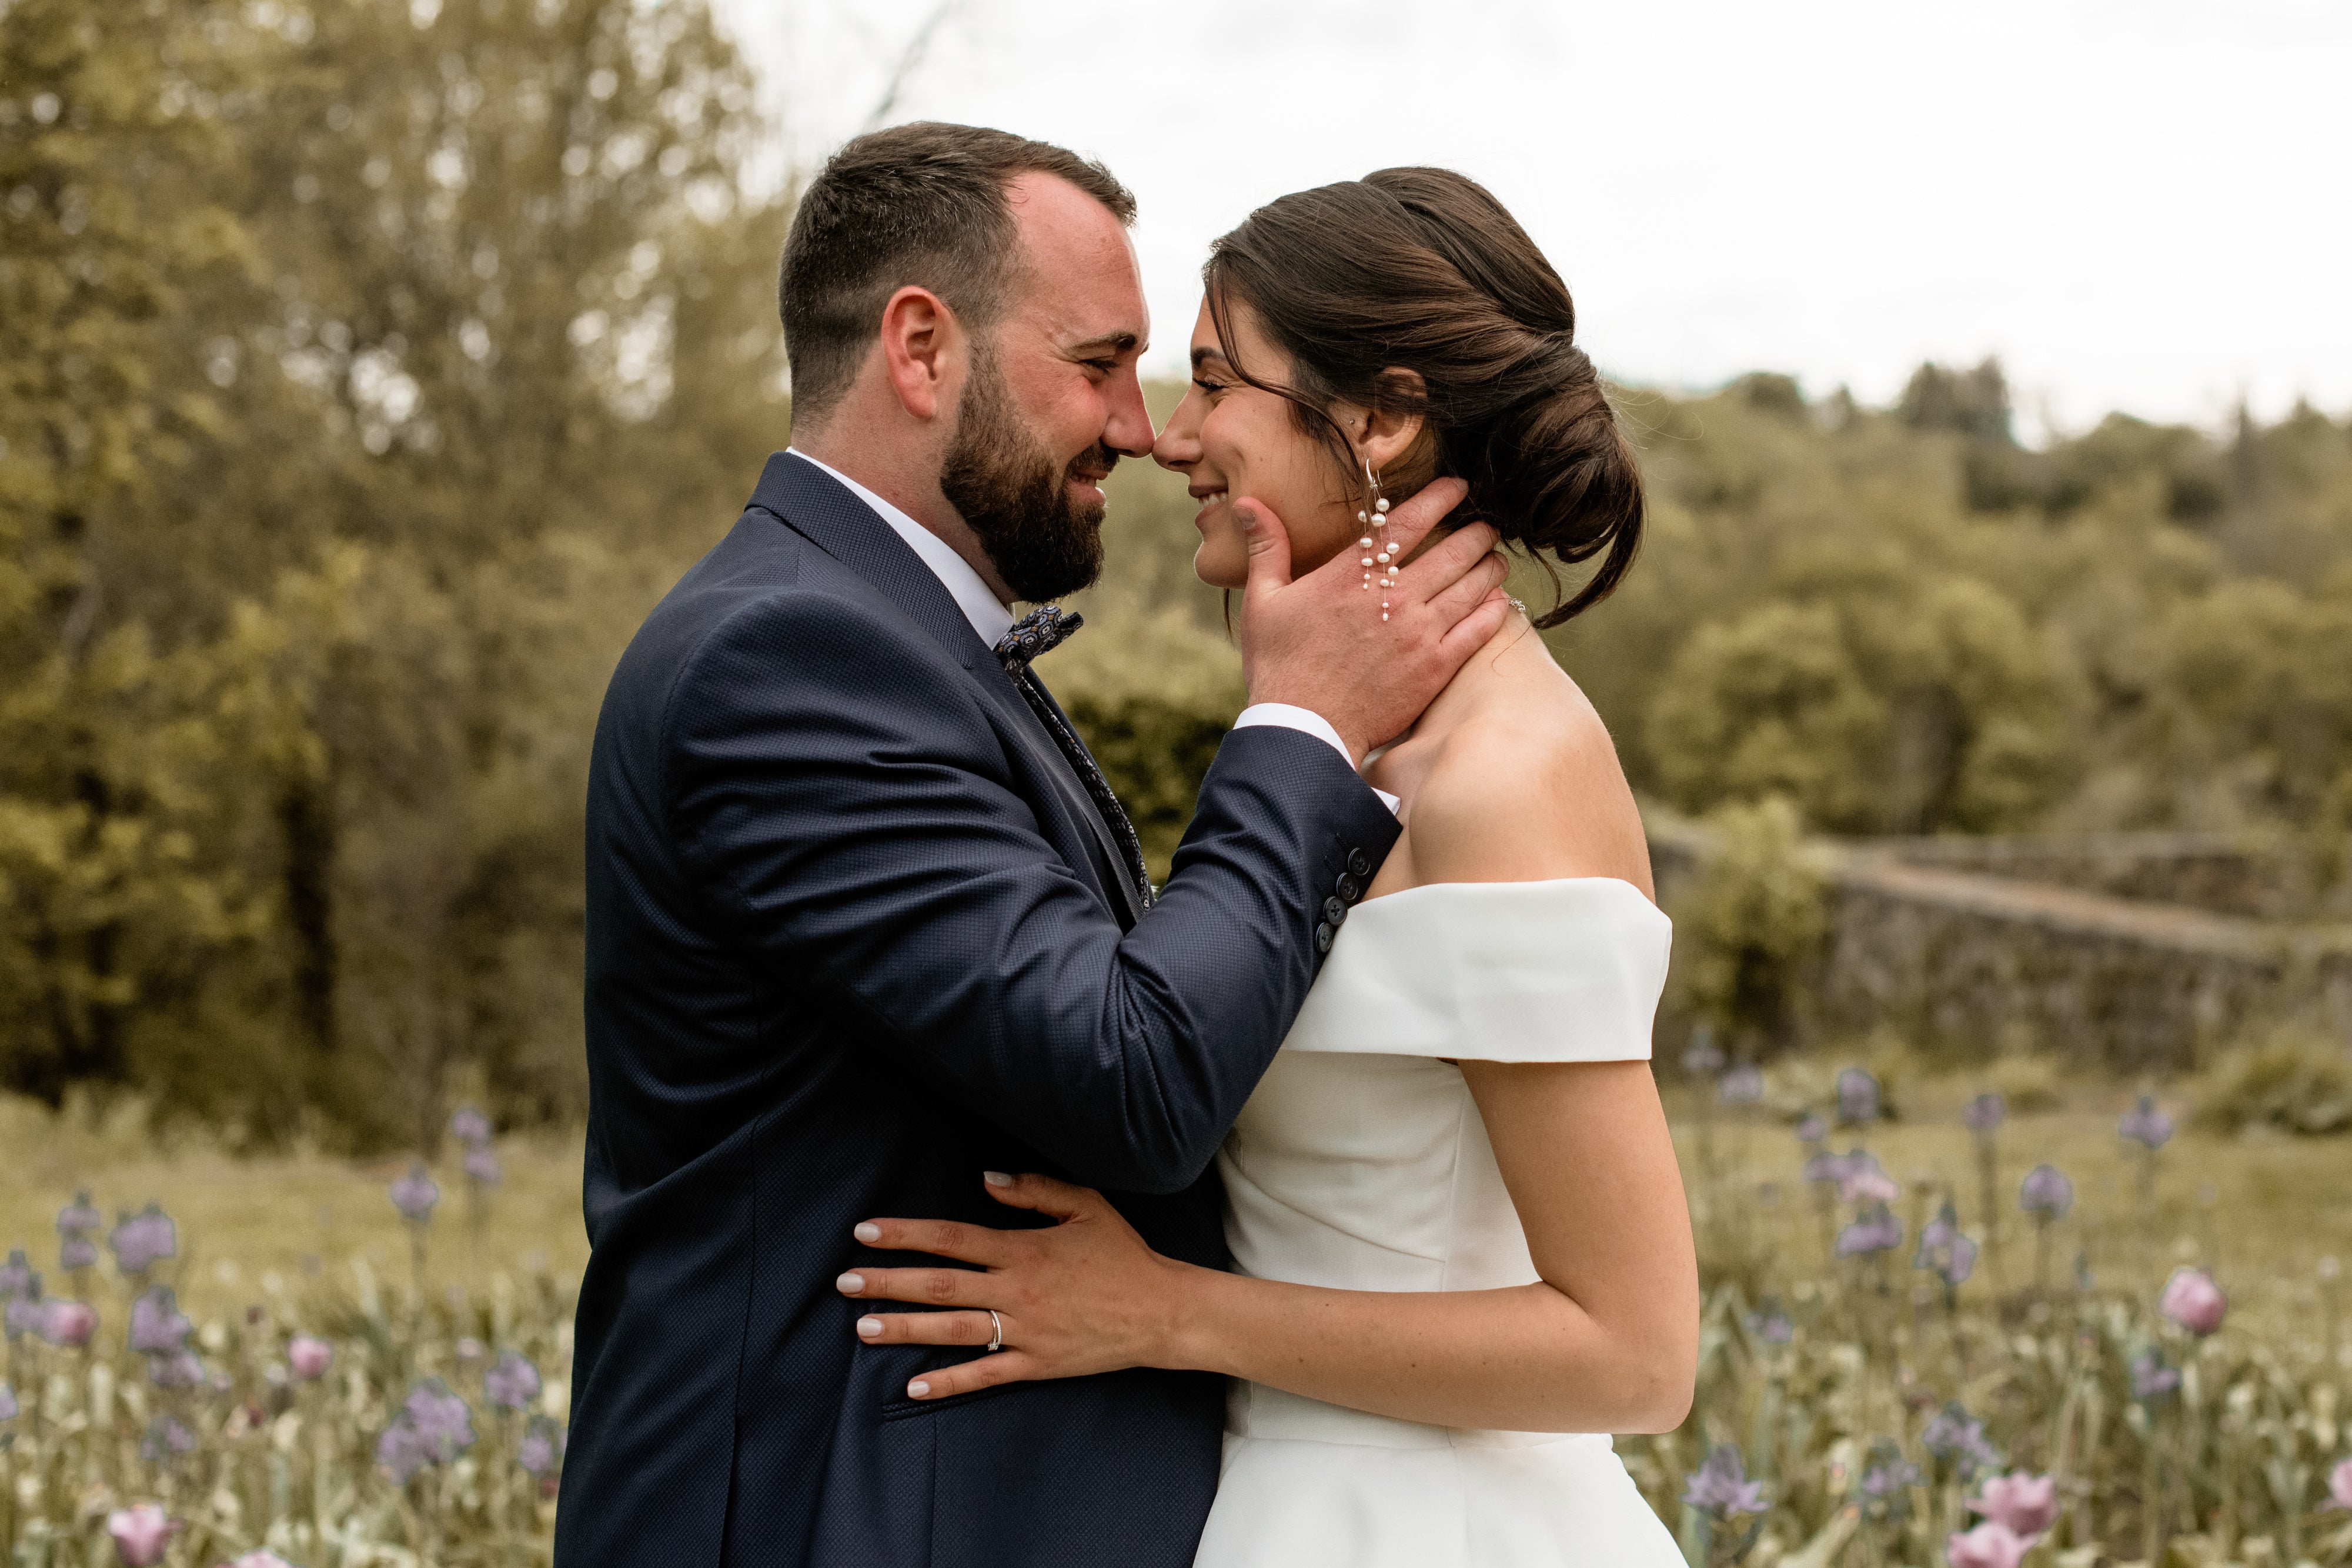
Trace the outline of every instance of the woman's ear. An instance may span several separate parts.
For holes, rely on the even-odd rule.
[[[1380,395],[1370,407],[1358,410],[1349,423],[1360,460],[1368,464],[1376,473],[1388,468],[1412,449],[1426,426],[1424,382],[1418,372],[1391,367],[1380,377]]]

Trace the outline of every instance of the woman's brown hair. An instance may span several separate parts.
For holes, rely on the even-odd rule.
[[[1355,472],[1351,444],[1328,411],[1337,402],[1425,416],[1426,435],[1396,466],[1394,487],[1407,494],[1443,474],[1464,478],[1469,494],[1448,522],[1486,521],[1529,554],[1572,565],[1601,558],[1593,575],[1535,624],[1554,627],[1606,597],[1629,570],[1640,538],[1644,504],[1638,466],[1592,364],[1574,341],[1574,303],[1559,274],[1496,199],[1475,182],[1444,169],[1407,167],[1280,197],[1213,244],[1203,274],[1212,322],[1237,377],[1289,401],[1303,430],[1324,437],[1344,472]],[[1243,302],[1292,361],[1289,385],[1262,380],[1234,356],[1231,309]]]

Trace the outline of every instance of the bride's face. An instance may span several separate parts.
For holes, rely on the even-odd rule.
[[[1323,442],[1300,429],[1287,400],[1242,382],[1229,363],[1204,301],[1191,340],[1192,383],[1157,439],[1152,456],[1162,465],[1187,476],[1189,492],[1201,505],[1194,523],[1202,538],[1195,558],[1196,574],[1212,586],[1238,589],[1247,580],[1245,538],[1232,509],[1234,500],[1252,498],[1280,518],[1289,536],[1293,576],[1302,575],[1329,560],[1359,535],[1354,510],[1363,503]],[[1276,384],[1288,384],[1288,357],[1266,340],[1251,308],[1236,299],[1230,312],[1234,350],[1255,376]]]

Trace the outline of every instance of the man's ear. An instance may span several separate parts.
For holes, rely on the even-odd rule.
[[[882,316],[880,341],[884,369],[892,390],[905,411],[916,419],[929,421],[953,407],[968,363],[967,337],[953,311],[931,291],[914,285],[899,288],[886,304]]]
[[[1380,377],[1383,394],[1372,407],[1358,410],[1349,423],[1360,458],[1378,473],[1388,468],[1412,449],[1427,424],[1423,413],[1409,411],[1423,405],[1426,385],[1418,372],[1391,367]]]

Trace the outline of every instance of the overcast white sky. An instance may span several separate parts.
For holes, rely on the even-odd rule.
[[[1137,192],[1158,368],[1176,370],[1197,303],[1197,269],[1207,242],[1273,195],[1402,162],[1444,163],[1488,183],[1545,248],[1575,292],[1587,351],[1616,379],[1692,388],[1764,368],[1884,402],[1924,357],[1967,363],[1997,352],[2010,370],[2028,430],[2082,428],[2107,409],[2217,424],[2242,391],[2266,417],[2304,396],[2338,414],[2352,409],[2352,4],[2343,0],[2056,0],[1537,3],[1533,0],[1208,0],[1148,8],[1083,0],[965,0],[940,29],[891,120],[941,118],[1002,126],[1100,155]],[[801,156],[817,155],[859,127],[934,0],[715,0],[721,16],[761,68]]]

